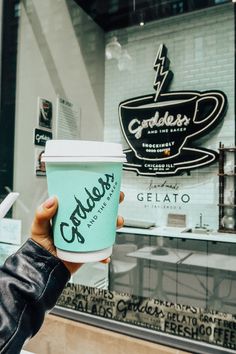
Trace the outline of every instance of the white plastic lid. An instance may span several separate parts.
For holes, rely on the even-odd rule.
[[[95,161],[114,162],[125,162],[126,160],[125,155],[122,150],[122,145],[117,143],[112,143],[97,141],[66,140],[47,140],[45,148],[45,152],[42,156],[42,161],[47,162],[91,162]]]

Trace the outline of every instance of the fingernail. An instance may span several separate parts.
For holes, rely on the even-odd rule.
[[[54,196],[49,198],[43,203],[43,207],[49,209],[55,204],[55,198]]]

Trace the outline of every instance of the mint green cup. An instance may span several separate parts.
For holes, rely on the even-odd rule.
[[[59,205],[57,213],[53,220],[53,235],[58,257],[67,261],[83,263],[99,261],[108,257],[112,254],[112,247],[115,241],[117,216],[118,210],[122,170],[122,165],[125,160],[121,145],[112,143],[68,140],[51,140],[46,143],[45,153],[42,160],[46,162],[46,171],[49,196],[57,196]]]

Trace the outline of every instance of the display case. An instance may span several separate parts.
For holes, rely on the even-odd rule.
[[[66,286],[53,312],[54,314],[133,336],[182,349],[192,353],[234,353],[236,348],[236,335],[235,302],[236,290],[236,244],[231,234],[212,235],[186,234],[172,228],[155,228],[145,229],[125,227],[117,231],[116,242],[111,262],[109,266],[109,283],[107,289],[98,288],[82,285],[74,280]],[[156,253],[155,249],[161,249],[165,251]]]

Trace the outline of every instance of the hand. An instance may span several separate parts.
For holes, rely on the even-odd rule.
[[[50,221],[55,214],[58,206],[58,202],[56,197],[52,197],[47,200],[37,209],[32,223],[31,230],[31,238],[38,244],[44,248],[57,258],[56,249],[53,243],[52,234],[52,229]],[[78,270],[82,265],[81,263],[75,263],[64,261],[62,261],[67,268],[71,274]],[[117,221],[117,227],[119,228],[123,226],[124,222],[123,218],[120,216],[118,216]],[[124,194],[122,191],[120,194],[120,202],[124,201]],[[104,263],[109,263],[110,257],[102,261]]]

